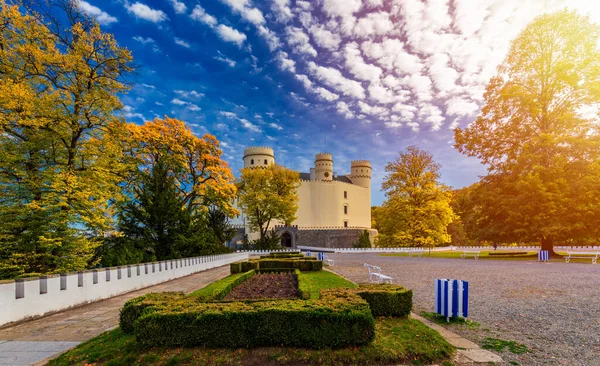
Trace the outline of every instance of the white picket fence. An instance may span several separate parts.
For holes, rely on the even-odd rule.
[[[104,268],[81,272],[0,282],[0,326],[9,323],[91,302],[109,298],[121,294],[157,284],[205,270],[229,264],[238,261],[248,259],[248,253],[234,253],[228,254],[187,258],[117,267]]]

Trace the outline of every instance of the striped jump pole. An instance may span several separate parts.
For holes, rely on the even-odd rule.
[[[450,318],[459,317],[468,318],[468,299],[469,289],[468,282],[466,281],[451,279],[435,279],[435,312],[440,315],[445,316],[448,322]]]
[[[318,260],[323,261],[325,260],[325,254],[322,252],[318,252]]]
[[[547,250],[540,250],[538,253],[538,259],[539,261],[543,261],[548,262],[549,260],[549,251]]]
[[[311,251],[306,251],[306,256],[312,256]]]

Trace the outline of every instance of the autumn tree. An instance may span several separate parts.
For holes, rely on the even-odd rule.
[[[440,175],[439,171],[440,165],[435,162],[432,155],[411,145],[394,161],[387,164],[385,168],[386,174],[382,186],[387,198],[383,205],[375,210],[376,214],[376,228],[379,232],[378,245],[384,247],[412,246],[427,247],[448,243],[450,238],[447,232],[447,225],[454,220],[455,216],[450,206],[451,194],[450,189],[439,182]]]
[[[484,95],[485,103],[480,116],[469,127],[455,131],[456,148],[464,154],[477,157],[488,166],[488,173],[473,193],[481,209],[479,237],[495,242],[540,242],[543,249],[552,251],[553,243],[588,243],[598,239],[600,224],[600,126],[597,106],[600,101],[600,27],[587,17],[568,10],[540,16],[527,26],[513,42],[505,60],[498,68],[498,73],[490,82]]]
[[[278,165],[272,164],[266,167],[250,167],[242,169],[240,178],[238,183],[240,207],[246,215],[250,228],[260,233],[260,241],[265,241],[271,225],[276,221],[289,225],[296,219],[299,197],[297,191],[300,184],[299,173]]]
[[[121,139],[125,130],[124,122],[114,114],[123,106],[117,96],[129,89],[122,77],[132,70],[130,51],[117,45],[112,35],[102,32],[98,24],[80,13],[74,2],[52,1],[38,4],[41,12],[0,1],[0,196],[0,267],[11,267],[21,274],[79,270],[86,267],[101,237],[112,228],[114,213],[110,202],[121,194],[119,186],[125,166],[122,161]]]
[[[238,214],[237,210],[233,207],[236,191],[233,175],[226,162],[222,160],[219,143],[214,136],[207,134],[201,137],[196,137],[184,122],[168,117],[147,122],[143,125],[127,125],[131,134],[130,147],[127,155],[136,161],[136,168],[131,174],[129,199],[121,204],[119,235],[124,237],[123,248],[133,247],[128,242],[140,243],[132,245],[144,252],[144,260],[178,258],[188,256],[214,253],[224,248],[223,244],[230,232],[223,224],[214,231],[218,221]]]

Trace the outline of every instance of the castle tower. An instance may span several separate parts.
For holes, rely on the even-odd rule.
[[[351,172],[349,177],[353,184],[368,188],[370,189],[371,185],[371,176],[372,170],[370,162],[367,160],[356,160],[351,162]]]
[[[315,179],[318,180],[331,181],[333,177],[333,163],[332,154],[328,153],[317,153],[315,159]]]
[[[244,168],[249,167],[266,167],[270,165],[275,163],[274,152],[272,148],[266,147],[249,147],[244,150],[243,162],[244,160]]]

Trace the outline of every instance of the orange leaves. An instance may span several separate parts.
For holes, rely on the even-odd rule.
[[[221,153],[218,140],[210,134],[198,137],[181,121],[168,117],[147,122],[142,126],[129,124],[128,128],[136,144],[136,156],[148,170],[159,160],[166,162],[176,177],[179,187],[189,206],[199,209],[205,209],[207,205],[214,204],[220,207],[230,216],[236,216],[237,212],[232,205],[237,192],[234,182],[234,177],[226,162],[221,159]]]

